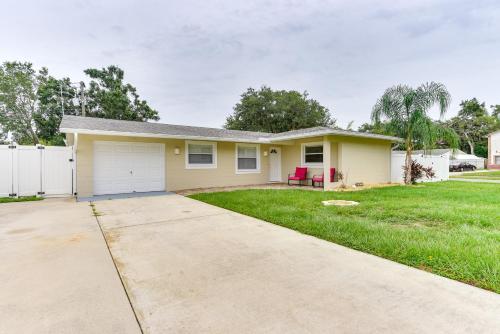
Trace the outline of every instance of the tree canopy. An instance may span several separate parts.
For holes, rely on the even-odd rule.
[[[460,148],[465,151],[483,157],[487,157],[488,148],[486,135],[500,128],[500,119],[496,116],[498,113],[498,106],[492,106],[492,115],[489,114],[485,103],[480,103],[475,97],[474,99],[461,101],[460,108],[458,115],[450,119],[446,124],[450,127],[460,136]]]
[[[385,121],[384,127],[390,132],[404,139],[404,145],[406,150],[405,171],[405,182],[409,183],[411,179],[411,173],[412,151],[417,148],[428,149],[432,148],[438,140],[444,139],[453,147],[458,146],[458,137],[454,131],[433,121],[428,115],[430,109],[437,104],[439,108],[441,117],[445,114],[449,106],[451,100],[451,96],[444,85],[439,83],[431,82],[415,88],[405,85],[398,85],[387,89],[379,100],[375,104],[372,111],[372,121],[375,125],[380,127],[382,121]]]
[[[145,100],[141,100],[135,87],[128,83],[123,82],[125,72],[116,66],[108,66],[107,68],[97,69],[92,68],[84,71],[91,79],[89,87],[86,93],[88,113],[88,116],[113,119],[140,121],[159,120],[158,112],[150,107]]]
[[[30,63],[12,62],[5,62],[0,68],[0,123],[4,138],[7,133],[11,133],[14,139],[20,143],[39,143],[39,138],[35,128],[35,115],[38,111],[37,106],[37,95],[38,83],[35,71]]]
[[[0,67],[0,142],[6,142],[8,133],[13,140],[21,144],[37,144],[64,145],[63,135],[59,133],[59,127],[63,114],[76,115],[81,114],[81,106],[85,102],[87,110],[86,116],[140,121],[159,120],[158,112],[147,105],[146,101],[140,99],[135,87],[128,83],[123,83],[124,71],[114,65],[101,69],[88,69],[84,72],[91,78],[89,88],[82,91],[73,84],[69,78],[58,79],[50,75],[47,69],[43,68],[37,72],[29,62],[4,62]]]
[[[233,108],[234,112],[226,120],[224,127],[228,129],[276,133],[305,128],[319,126],[335,126],[336,121],[331,115],[328,109],[315,100],[310,98],[307,92],[300,93],[299,91],[273,90],[268,86],[263,86],[258,90],[249,87],[241,96],[241,100]]]

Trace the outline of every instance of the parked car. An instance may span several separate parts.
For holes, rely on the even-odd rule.
[[[476,166],[466,162],[461,163],[456,165],[450,165],[449,167],[449,171],[452,172],[453,172],[474,171],[477,167]]]

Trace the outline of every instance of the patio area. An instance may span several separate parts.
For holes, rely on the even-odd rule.
[[[195,194],[203,193],[222,192],[226,192],[238,190],[257,189],[278,189],[284,190],[297,189],[307,191],[324,191],[323,187],[313,187],[310,185],[305,185],[301,186],[297,185],[289,185],[286,183],[268,183],[266,184],[261,184],[241,186],[217,187],[201,188],[191,189],[176,191],[175,193],[180,195],[187,196]],[[400,184],[390,183],[381,183],[377,184],[366,184],[362,186],[357,186],[355,187],[351,186],[344,188],[340,188],[340,187],[328,190],[326,191],[336,191],[340,192],[347,191],[358,191],[370,189],[374,188],[389,187],[394,187],[401,186]]]

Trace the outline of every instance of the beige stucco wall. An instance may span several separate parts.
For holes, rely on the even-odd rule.
[[[65,135],[66,139],[66,145],[69,146],[73,146],[74,144],[74,134],[70,133],[69,133]]]
[[[77,143],[77,190],[79,196],[85,197],[93,195],[93,141],[119,141],[130,142],[163,143],[165,147],[166,190],[171,191],[196,188],[258,184],[268,183],[269,179],[269,155],[265,156],[263,152],[269,152],[269,146],[281,147],[282,165],[282,181],[286,182],[288,173],[293,173],[296,167],[302,165],[302,143],[323,142],[324,137],[316,137],[270,145],[260,144],[260,173],[237,174],[235,156],[236,143],[230,142],[217,142],[217,168],[209,169],[186,169],[185,158],[185,140],[116,136],[78,135]],[[331,154],[330,165],[343,172],[347,177],[347,183],[352,184],[356,182],[373,183],[381,183],[390,182],[390,175],[391,143],[377,140],[330,136],[325,138],[331,142]],[[309,168],[308,177],[323,173],[323,167]],[[179,148],[180,154],[174,154],[174,148]],[[68,142],[72,142],[72,136],[68,136]]]
[[[366,184],[381,183],[390,183],[391,147],[391,142],[368,139],[342,138],[338,143],[338,164],[339,168],[343,173],[347,184],[353,184],[357,182],[362,182]],[[339,138],[332,138],[332,140],[339,140]]]
[[[166,190],[171,191],[206,187],[260,184],[268,182],[269,178],[269,163],[268,156],[264,156],[264,151],[268,151],[269,145],[260,145],[260,173],[237,174],[235,157],[236,143],[228,142],[217,142],[217,168],[211,169],[186,169],[185,162],[185,141],[181,140],[116,136],[107,136],[85,135],[79,134],[77,146],[77,188],[79,196],[85,197],[93,195],[93,141],[117,141],[132,142],[161,143],[165,144],[165,152]],[[177,147],[181,151],[177,156],[173,151]]]

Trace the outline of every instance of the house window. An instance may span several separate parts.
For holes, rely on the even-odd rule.
[[[253,144],[236,144],[236,173],[252,173],[260,172],[260,146]]]
[[[302,145],[302,165],[307,166],[322,166],[323,162],[323,143],[307,143]]]
[[[190,169],[203,168],[217,168],[217,144],[210,142],[196,142],[186,141],[186,168]]]

